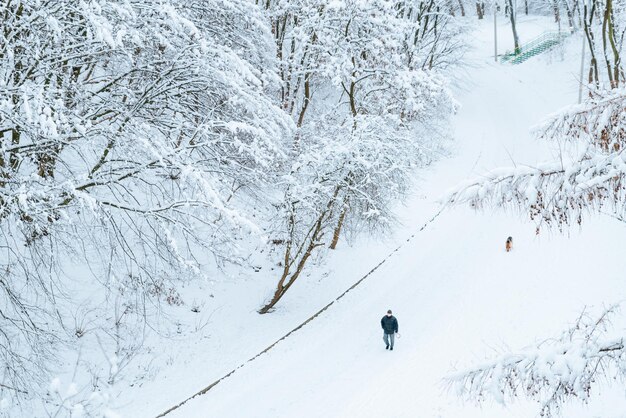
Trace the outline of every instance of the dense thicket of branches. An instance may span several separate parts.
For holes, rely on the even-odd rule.
[[[106,322],[107,310],[120,309],[126,318],[145,315],[145,302],[176,301],[176,282],[201,275],[199,257],[206,253],[229,258],[229,243],[240,230],[258,228],[235,205],[235,191],[251,198],[283,155],[282,141],[291,134],[293,123],[272,97],[278,85],[272,38],[261,11],[244,1],[155,2],[138,0],[93,2],[21,0],[0,3],[0,227],[0,396],[31,395],[47,377],[41,370],[51,364],[52,344],[76,337],[68,320],[76,306],[89,305],[97,329],[120,328],[117,319]],[[87,300],[79,291],[94,280],[102,284],[102,294]]]
[[[269,312],[297,279],[317,247],[336,247],[342,234],[351,231],[384,229],[392,220],[391,205],[404,196],[411,183],[413,169],[427,164],[440,154],[440,144],[447,133],[443,123],[455,107],[447,90],[445,79],[438,73],[458,61],[463,51],[463,26],[447,12],[446,4],[435,0],[415,2],[398,0],[328,2],[319,0],[269,2],[265,4],[272,18],[281,67],[283,108],[292,115],[297,131],[289,151],[291,159],[282,179],[285,193],[275,228],[276,241],[283,243],[282,272],[273,295],[260,312]]]

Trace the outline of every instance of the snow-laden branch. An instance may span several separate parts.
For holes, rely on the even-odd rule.
[[[626,96],[623,90],[609,93],[606,98],[593,100],[589,103],[576,107],[573,111],[567,110],[549,120],[538,134],[543,138],[572,140],[576,138],[585,140],[572,145],[571,156],[561,154],[561,160],[537,165],[536,167],[520,166],[496,169],[474,179],[460,184],[446,195],[445,201],[450,204],[468,203],[477,209],[487,204],[520,209],[529,213],[531,218],[539,222],[559,227],[582,222],[585,212],[597,212],[608,207],[614,214],[621,215],[626,211],[626,154],[624,150],[626,135]]]
[[[616,379],[623,380],[626,376],[626,349],[624,343],[625,336],[619,332],[610,332],[610,318],[616,314],[617,306],[613,306],[594,318],[584,312],[572,327],[563,333],[559,338],[547,340],[533,347],[514,353],[506,354],[482,364],[477,365],[469,369],[452,373],[446,377],[445,381],[451,391],[463,398],[481,403],[489,398],[503,404],[509,403],[521,395],[537,401],[540,405],[540,415],[548,417],[558,415],[561,407],[568,399],[575,398],[582,402],[587,401],[593,389],[603,382],[607,382]]]
[[[592,96],[582,103],[561,109],[558,113],[552,115],[543,123],[536,126],[533,130],[539,138],[549,140],[561,140],[567,142],[573,142],[581,140],[592,144],[606,153],[623,150],[626,145],[626,88],[623,87],[606,91],[592,92]]]

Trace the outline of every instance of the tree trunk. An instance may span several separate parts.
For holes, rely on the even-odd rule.
[[[287,280],[287,277],[290,273],[290,266],[296,260],[290,261],[290,254],[292,242],[289,242],[286,252],[284,270],[281,278],[278,283],[274,294],[269,302],[258,311],[261,314],[265,314],[271,311],[298,278],[312,252],[316,247],[320,246],[319,239],[321,240],[323,223],[327,213],[326,211],[317,219],[313,232],[308,240],[308,243],[305,251],[296,266],[296,269]]]
[[[586,4],[584,6],[584,12],[583,21],[585,34],[587,39],[591,57],[588,79],[588,84],[595,84],[596,87],[599,87],[599,79],[598,66],[595,51],[595,45],[593,35],[591,28],[595,8],[596,4],[595,0],[594,0],[590,12]],[[588,15],[589,19],[586,19]]]
[[[476,2],[476,8],[478,19],[481,20],[484,18],[484,11],[483,6],[485,5],[481,2]]]
[[[615,85],[615,81],[613,77],[612,66],[609,57],[607,53],[607,48],[608,38],[607,40],[608,32],[608,25],[610,18],[611,0],[607,0],[603,16],[602,29],[602,46],[606,67],[608,74],[609,83],[612,89]]]
[[[608,69],[610,74],[612,71],[611,84],[611,88],[618,88],[620,81],[620,75],[622,75],[621,66],[621,59],[619,50],[616,45],[614,24],[613,23],[613,0],[606,0],[606,9],[605,13],[607,24],[607,35],[613,56],[613,65]]]
[[[559,7],[558,0],[553,0],[553,8],[554,18],[556,23],[560,22],[560,12]]]
[[[513,7],[513,0],[507,0],[507,4],[510,10],[509,12],[509,16],[511,23],[514,41],[514,50],[516,55],[520,53],[521,52],[519,39],[518,34],[516,28],[516,15],[515,11]]]
[[[295,272],[290,276],[288,282],[283,286],[278,286],[275,291],[274,295],[270,301],[258,311],[261,314],[265,314],[270,312],[273,308],[280,300],[291,286],[297,279],[301,273],[307,260],[310,256],[315,247],[319,246],[321,244],[316,244],[311,241],[308,246],[306,251],[298,264]]]
[[[336,249],[337,244],[339,239],[342,228],[346,214],[347,210],[347,207],[343,207],[339,217],[338,222],[333,234],[333,238],[330,247],[330,249]]]
[[[564,3],[568,20],[568,22],[570,33],[573,33],[575,28],[574,15],[572,9],[567,1],[564,2]]]
[[[464,7],[463,0],[458,0],[460,10],[462,18],[463,17],[465,17],[465,11]]]
[[[332,213],[333,207],[336,203],[341,186],[337,185],[333,194],[326,206],[326,210],[321,213],[313,225],[305,236],[304,241],[292,256],[293,245],[294,241],[296,224],[295,212],[292,205],[289,220],[289,237],[285,253],[284,262],[284,269],[271,300],[258,311],[261,314],[265,314],[271,311],[297,279],[301,273],[307,261],[316,247],[324,244],[320,242],[324,233],[324,229],[328,220]],[[299,259],[295,271],[291,274],[291,266]],[[293,203],[289,202],[290,206]]]
[[[16,171],[19,165],[19,160],[18,155],[16,151],[11,151],[9,154],[9,163],[11,170]],[[11,135],[12,139],[11,142],[12,146],[18,146],[20,143],[21,131],[15,126],[11,131]]]

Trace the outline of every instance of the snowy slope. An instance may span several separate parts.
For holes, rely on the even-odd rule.
[[[556,334],[574,319],[583,306],[615,302],[623,297],[623,260],[620,239],[626,232],[626,226],[608,218],[596,218],[564,237],[547,231],[535,237],[533,225],[517,214],[477,213],[465,207],[447,210],[397,252],[366,281],[314,321],[209,391],[168,415],[174,417],[533,417],[539,409],[534,403],[521,402],[509,408],[489,404],[481,408],[462,404],[442,390],[441,379],[456,366],[465,367],[509,345],[513,349]],[[119,412],[128,417],[153,417],[218,378],[287,332],[362,276],[438,211],[438,197],[461,180],[502,165],[531,164],[552,158],[554,151],[530,137],[529,128],[557,109],[576,101],[580,38],[571,38],[564,51],[558,50],[515,67],[493,63],[492,26],[488,20],[475,31],[474,49],[456,92],[462,107],[455,121],[456,139],[454,156],[431,167],[420,181],[421,187],[407,206],[399,209],[404,225],[389,241],[361,240],[350,249],[344,244],[325,265],[296,285],[274,314],[263,316],[254,313],[271,287],[274,274],[246,284],[259,290],[242,296],[233,306],[222,306],[209,326],[211,335],[190,347],[172,349],[172,366],[161,371],[154,380],[127,392],[119,401]],[[618,388],[585,407],[569,405],[563,417],[616,417],[626,410],[626,400]],[[385,351],[378,320],[389,307],[398,318],[401,336],[393,352]],[[522,18],[519,29],[525,40],[550,27],[549,20]],[[516,240],[513,253],[504,253],[504,240],[511,234]],[[507,42],[509,28],[502,24],[500,43]]]

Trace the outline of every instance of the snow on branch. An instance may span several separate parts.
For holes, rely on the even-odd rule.
[[[561,407],[568,399],[574,398],[587,403],[593,389],[601,382],[613,379],[623,380],[626,375],[626,354],[623,335],[610,333],[611,318],[616,314],[617,306],[611,306],[595,318],[584,311],[573,325],[558,338],[548,340],[516,353],[509,353],[472,368],[450,374],[444,379],[448,389],[461,397],[479,403],[491,399],[506,405],[521,395],[539,402],[541,416],[550,417],[558,415]]]
[[[447,199],[450,204],[468,203],[472,206],[478,208],[486,204],[516,208],[520,207],[529,212],[531,219],[560,227],[574,223],[580,224],[585,211],[599,211],[603,206],[608,205],[617,212],[623,212],[625,199],[624,179],[626,174],[625,153],[620,152],[612,155],[597,155],[564,165],[560,163],[550,163],[534,167],[519,167],[494,170],[481,177],[462,184],[450,192]]]
[[[593,144],[604,152],[617,151],[623,149],[626,144],[626,88],[621,88],[608,91],[594,92],[588,100],[581,104],[573,105],[562,110],[534,129],[539,138],[572,141],[582,139]]]
[[[624,150],[626,135],[626,94],[622,92],[611,92],[600,98],[595,98],[584,104],[562,112],[543,125],[538,134],[540,138],[569,141],[579,138],[578,143],[572,143],[569,155],[562,153],[560,161],[539,164],[535,167],[521,166],[496,169],[480,177],[461,184],[447,194],[446,200],[448,204],[468,203],[477,209],[487,204],[520,209],[529,213],[531,218],[539,223],[560,228],[576,223],[581,224],[584,212],[598,212],[606,207],[619,216],[626,210],[625,178],[626,172],[626,157]],[[583,147],[582,151],[573,149]]]

